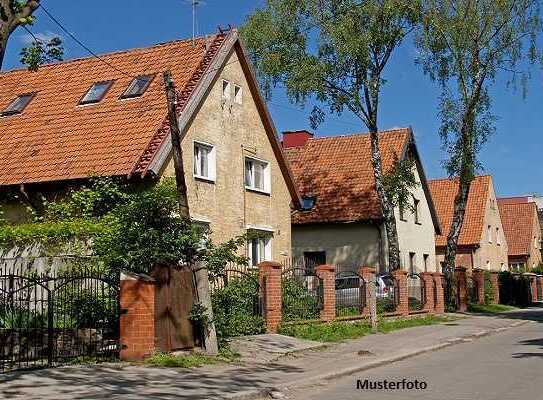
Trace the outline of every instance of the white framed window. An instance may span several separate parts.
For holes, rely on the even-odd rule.
[[[210,181],[215,181],[216,177],[216,153],[215,146],[205,143],[194,141],[193,173],[195,178],[204,179]]]
[[[222,83],[222,98],[225,100],[230,100],[231,96],[231,85],[229,81],[227,80],[223,80]]]
[[[492,243],[492,229],[490,225],[487,228],[488,243]]]
[[[242,87],[238,85],[234,85],[234,102],[238,104],[242,104],[243,100],[243,91]]]
[[[500,231],[498,226],[496,229],[496,241],[497,245],[501,245]]]
[[[270,193],[271,189],[270,166],[268,162],[263,161],[252,158],[246,157],[245,160],[245,185],[246,189],[254,190],[267,193]]]
[[[249,259],[249,265],[255,267],[260,263],[264,261],[271,261],[271,246],[272,236],[264,236],[262,237],[256,237],[248,240],[247,245],[247,256]]]

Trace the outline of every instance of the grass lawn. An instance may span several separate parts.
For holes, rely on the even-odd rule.
[[[233,362],[239,358],[239,354],[233,352],[228,349],[224,350],[221,350],[219,356],[213,356],[197,353],[183,354],[177,355],[166,353],[157,353],[150,357],[144,360],[144,366],[155,367],[184,368],[193,368],[221,363]]]
[[[371,334],[371,326],[368,321],[357,321],[353,322],[345,321],[336,321],[328,323],[317,323],[294,325],[288,325],[280,327],[279,333],[285,335],[305,339],[323,342],[337,342],[349,339],[354,339]],[[391,320],[380,320],[378,326],[379,333],[387,333],[395,330],[412,327],[437,324],[453,320],[455,318],[444,316],[438,316],[431,315],[420,318]]]
[[[517,310],[519,308],[513,306],[498,304],[483,305],[470,303],[468,306],[468,312],[479,313],[499,313],[507,311]]]

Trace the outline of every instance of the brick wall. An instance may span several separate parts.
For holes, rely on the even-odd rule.
[[[434,280],[433,273],[428,272],[419,273],[422,280],[422,284],[424,285],[425,300],[423,310],[430,312],[434,312]]]
[[[131,275],[122,274],[120,285],[120,305],[121,309],[120,324],[120,335],[121,349],[120,356],[121,360],[128,361],[140,360],[155,353],[156,342],[155,331],[155,281],[151,278],[144,279]]]
[[[392,273],[398,287],[399,300],[396,308],[396,312],[401,315],[409,315],[408,295],[407,276],[407,272],[403,270],[397,270]]]
[[[494,271],[490,273],[490,280],[492,285],[493,297],[492,304],[498,304],[500,303],[499,284],[499,278],[498,280],[499,273]]]
[[[437,290],[436,296],[434,304],[434,312],[440,314],[445,312],[444,298],[443,281],[444,277],[442,273],[437,272],[432,274],[434,279]]]
[[[321,320],[326,321],[334,321],[336,314],[336,309],[335,302],[336,304],[335,289],[335,266],[331,265],[321,265],[316,268],[316,276],[322,279],[323,289],[323,308],[321,309],[320,316]]]
[[[458,311],[463,312],[467,311],[467,281],[466,269],[462,267],[457,267],[455,271],[457,286],[456,285],[458,303],[457,305]]]
[[[263,309],[263,314],[266,320],[267,332],[270,333],[276,333],[282,318],[282,298],[281,275],[282,268],[281,264],[273,262],[264,262],[259,264],[259,277],[261,290]]]
[[[485,304],[484,287],[485,282],[484,275],[484,271],[480,269],[473,269],[472,276],[472,278],[477,287],[477,300],[478,304]]]

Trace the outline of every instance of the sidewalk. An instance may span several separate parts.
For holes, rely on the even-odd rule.
[[[252,399],[264,397],[271,392],[309,385],[360,371],[465,341],[475,340],[479,337],[499,332],[541,318],[543,309],[532,310],[495,316],[475,316],[440,325],[424,326],[400,330],[387,334],[372,335],[323,349],[311,350],[282,357],[274,361],[258,362],[245,362],[240,365],[224,365],[188,370],[119,366],[68,367],[20,373],[0,377],[0,398],[13,399],[133,399],[228,399]]]

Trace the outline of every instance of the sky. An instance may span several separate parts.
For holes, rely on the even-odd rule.
[[[190,0],[128,0],[124,1],[96,0],[89,2],[61,0],[41,0],[46,9],[82,42],[96,53],[102,53],[144,46],[192,36],[192,9]],[[480,157],[484,169],[482,173],[492,175],[498,197],[538,193],[543,195],[543,142],[542,133],[543,75],[540,68],[534,68],[527,97],[506,87],[500,78],[493,90],[493,113],[497,115],[496,132],[483,149]],[[438,132],[440,123],[438,114],[439,88],[425,76],[413,60],[416,52],[411,43],[411,39],[407,39],[390,60],[384,76],[387,81],[382,94],[379,124],[380,129],[411,126],[414,132],[427,177],[431,179],[447,176],[441,164],[447,155],[442,149]],[[218,26],[239,26],[258,7],[263,5],[264,0],[204,0],[197,8],[198,34],[216,33]],[[308,115],[313,106],[310,102],[305,108],[290,103],[281,89],[276,89],[268,105],[278,131],[310,129]],[[31,31],[42,39],[59,36],[63,39],[66,59],[90,56],[87,52],[59,29],[42,11],[38,10],[35,15],[37,19]],[[315,131],[316,137],[367,132],[363,123],[351,114],[329,115],[324,123]],[[29,40],[29,34],[19,28],[10,38],[3,70],[20,68],[19,51]]]

